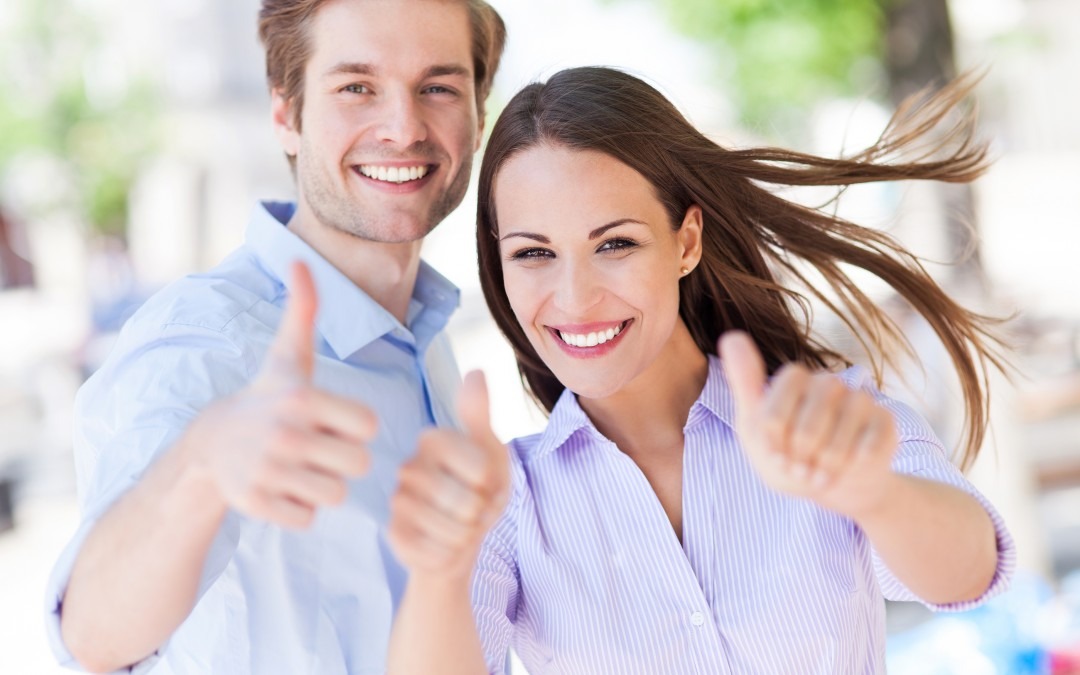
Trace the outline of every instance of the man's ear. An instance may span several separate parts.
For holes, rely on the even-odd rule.
[[[478,126],[476,138],[474,145],[474,153],[476,153],[480,148],[482,144],[484,131],[485,130],[486,114],[484,110],[479,110],[478,119]]]
[[[299,125],[295,115],[292,99],[287,99],[281,89],[277,88],[271,90],[271,102],[272,120],[275,133],[284,151],[287,155],[295,157],[299,151],[300,143]]]

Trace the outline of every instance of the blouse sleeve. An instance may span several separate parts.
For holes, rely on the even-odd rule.
[[[864,370],[862,376],[857,376],[852,384],[874,394],[878,403],[894,414],[900,442],[892,463],[893,471],[951,485],[973,496],[987,512],[995,529],[998,556],[996,569],[992,580],[985,592],[975,600],[937,605],[917,596],[893,574],[880,558],[876,550],[872,553],[874,570],[884,597],[897,601],[917,601],[935,611],[964,611],[975,607],[1007,589],[1016,565],[1016,547],[1001,516],[988,500],[970,483],[949,459],[943,445],[920,415],[907,405],[883,395],[869,383],[869,377]]]

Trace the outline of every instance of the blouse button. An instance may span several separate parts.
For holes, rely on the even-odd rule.
[[[690,616],[690,621],[692,625],[697,626],[702,626],[705,622],[705,618],[702,612],[698,611],[694,611]]]

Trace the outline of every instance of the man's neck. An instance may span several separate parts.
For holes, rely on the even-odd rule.
[[[369,241],[323,225],[310,213],[299,207],[286,226],[380,305],[404,324],[415,285],[419,267],[421,242],[389,243]]]

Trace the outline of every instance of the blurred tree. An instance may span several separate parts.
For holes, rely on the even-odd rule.
[[[743,123],[764,135],[799,139],[804,133],[809,110],[819,101],[844,95],[871,96],[895,104],[926,86],[939,85],[956,75],[953,39],[947,0],[651,0],[666,10],[676,28],[712,48],[721,71],[730,79]],[[972,232],[975,223],[972,194],[968,186],[943,186],[941,194],[947,225],[947,246],[950,259],[961,262],[953,271],[966,280],[980,281],[978,250]]]
[[[154,90],[129,70],[116,45],[107,42],[105,20],[93,3],[73,3],[68,0],[5,0],[5,23],[0,23],[0,176],[30,158],[44,159],[62,170],[56,175],[71,183],[61,188],[50,186],[51,199],[30,200],[30,218],[56,208],[73,209],[97,232],[123,235],[127,216],[127,196],[140,162],[154,142]]]

